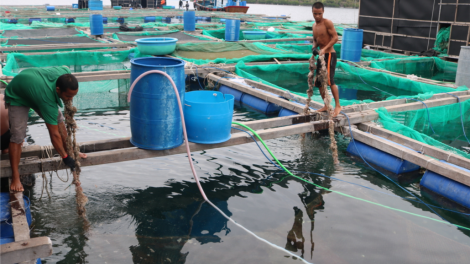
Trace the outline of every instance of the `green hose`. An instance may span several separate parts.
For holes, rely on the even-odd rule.
[[[2,80],[0,80],[2,82],[6,85],[8,85],[8,83],[6,81]]]
[[[241,123],[237,122],[232,122],[232,124],[237,125],[246,129],[255,135],[266,149],[275,161],[291,176],[297,179],[327,191],[332,192],[351,198],[372,204],[396,211],[423,218],[442,223],[449,224],[449,222],[429,217],[417,214],[388,206],[371,201],[350,195],[337,191],[326,188],[304,179],[300,177],[295,175],[286,168],[275,156],[268,147],[263,140],[254,130],[247,126]],[[455,224],[451,224],[459,228],[470,230],[470,228]]]

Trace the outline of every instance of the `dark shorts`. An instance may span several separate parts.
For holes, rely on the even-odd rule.
[[[0,143],[1,151],[2,151],[9,148],[10,140],[10,135],[11,137],[10,130],[10,129],[2,135],[0,137]]]
[[[332,53],[326,53],[325,56],[325,61],[326,65],[329,75],[329,77],[327,85],[331,86],[335,84],[334,81],[335,70],[337,62],[337,56],[336,52]],[[316,74],[318,75],[321,67],[321,63],[319,59],[317,61],[317,70]],[[321,83],[317,80],[315,83],[315,87],[320,87]]]

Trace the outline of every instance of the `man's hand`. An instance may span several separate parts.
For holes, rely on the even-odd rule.
[[[63,159],[64,164],[71,168],[72,171],[74,171],[75,167],[75,160],[68,155]]]
[[[326,52],[325,49],[321,49],[319,54],[320,56],[325,55]]]

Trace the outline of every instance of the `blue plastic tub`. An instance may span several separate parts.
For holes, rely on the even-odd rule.
[[[74,23],[75,21],[75,19],[73,18],[67,18],[65,21],[65,23]]]
[[[185,11],[184,14],[184,31],[195,31],[196,27],[195,26],[196,22],[195,15],[195,11]]]
[[[47,6],[46,9],[46,11],[55,11],[55,7],[53,6]]]
[[[241,102],[242,98],[244,95],[244,93],[238,90],[228,87],[224,85],[221,85],[219,89],[219,93],[220,92],[224,94],[229,94],[233,96],[234,96],[234,100],[237,102]]]
[[[243,35],[245,39],[250,40],[266,39],[266,31],[243,31]]]
[[[40,18],[30,18],[29,21],[29,25],[30,25],[35,21],[41,22],[43,20]]]
[[[229,94],[224,94],[220,92],[212,91],[194,91],[186,93],[184,103],[184,114],[189,141],[194,143],[207,144],[213,144],[225,142],[231,138],[231,124],[233,115],[234,103],[234,96]]]
[[[113,9],[116,10],[121,10],[122,8],[122,6],[113,6]]]
[[[72,4],[72,8],[77,9],[78,9],[79,5],[77,4]]]
[[[441,175],[434,172],[427,170],[421,180],[420,185],[434,192],[455,202],[468,208],[470,208],[470,187]],[[467,172],[470,172],[469,170],[441,160],[445,164],[458,168]]]
[[[343,34],[341,48],[341,59],[350,61],[355,62],[359,62],[361,59],[363,40],[363,30],[361,29],[345,28]]]
[[[10,198],[9,193],[2,193],[4,192],[0,193],[0,222],[1,220],[0,229],[0,234],[1,238],[13,238],[14,236],[12,225],[11,213],[10,206],[9,201],[10,203]],[[28,224],[29,225],[31,225],[32,220],[29,201],[28,201],[26,197],[24,199],[24,203],[26,211],[26,216]]]
[[[137,46],[137,47],[142,54],[147,55],[167,55],[173,53],[176,47],[176,42],[177,44],[178,39],[174,38],[162,37],[158,37],[154,38],[146,38],[138,39],[136,40]]]
[[[280,112],[281,108],[280,106],[251,95],[249,94],[244,94],[242,98],[241,99],[241,103],[246,106],[250,107],[264,114],[269,115],[276,115]]]
[[[239,40],[240,24],[240,20],[232,19],[228,19],[226,20],[225,33],[225,41],[230,41],[234,42]]]
[[[226,20],[228,19],[220,19],[221,24],[222,23],[226,23]]]
[[[101,14],[91,14],[90,17],[90,29],[91,35],[103,35],[103,19]]]
[[[169,80],[161,74],[151,74],[142,78],[135,86],[131,94],[130,107],[131,143],[137,147],[152,150],[161,150],[175,148],[183,143],[183,133],[181,119],[176,96],[173,88]],[[166,72],[173,80],[181,97],[181,103],[184,104],[185,84],[184,61],[173,58],[169,58],[148,57],[146,58],[138,58],[131,60],[131,84],[142,74],[150,70],[158,70]]]
[[[124,24],[125,20],[125,18],[120,17],[122,18],[117,18],[117,20],[116,21],[120,24]]]
[[[89,0],[88,2],[88,6],[89,10],[103,10],[103,5],[102,1],[98,0],[94,1],[96,0]]]
[[[145,17],[144,18],[144,23],[155,22],[156,22],[156,17],[154,16],[147,16]]]
[[[361,157],[360,155],[369,163],[380,167],[389,171],[393,173],[398,174],[420,170],[420,166],[414,164],[408,161],[399,158],[363,143],[356,140],[350,142],[347,149],[347,152],[355,156]],[[385,139],[374,135],[376,137],[380,138],[389,142],[392,144],[398,145],[404,147],[413,151],[415,151],[402,145]]]

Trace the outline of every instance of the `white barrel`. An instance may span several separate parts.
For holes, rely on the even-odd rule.
[[[460,52],[457,70],[456,78],[456,82],[455,82],[457,86],[462,86],[464,85],[470,88],[470,46],[462,46]]]

